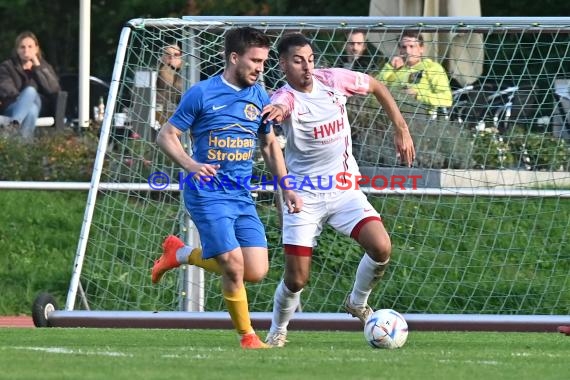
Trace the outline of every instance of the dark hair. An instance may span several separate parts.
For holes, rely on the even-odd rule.
[[[251,47],[261,47],[270,49],[271,43],[269,37],[260,30],[250,27],[237,27],[239,28],[234,28],[227,32],[225,39],[225,58],[227,63],[232,52],[242,55]]]
[[[367,34],[367,29],[357,28],[355,29],[349,30],[345,32],[346,38],[347,38],[353,34],[363,34],[366,40]]]
[[[400,40],[406,37],[409,38],[415,38],[418,42],[420,46],[423,46],[424,44],[424,40],[423,36],[420,32],[408,30],[404,30],[402,33],[401,37],[400,35]],[[398,46],[400,46],[400,42],[399,41]]]
[[[312,46],[310,41],[301,33],[296,32],[294,33],[289,33],[284,35],[280,40],[277,45],[277,52],[280,57],[288,53],[289,49],[292,47],[303,47],[307,45]]]
[[[33,32],[29,31],[23,31],[16,37],[14,45],[14,50],[16,53],[21,43],[25,38],[29,38],[33,40],[37,46],[38,48],[38,58],[42,58],[42,54],[38,38],[36,36]]]

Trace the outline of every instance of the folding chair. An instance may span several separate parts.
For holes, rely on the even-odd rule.
[[[68,94],[66,91],[61,91],[54,95],[52,100],[52,104],[48,105],[48,109],[49,110],[42,112],[36,122],[36,127],[55,127],[56,130],[59,131],[63,130],[66,124],[65,116],[67,104]]]

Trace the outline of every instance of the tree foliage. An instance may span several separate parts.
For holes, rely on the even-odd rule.
[[[127,20],[142,17],[180,17],[184,15],[222,15],[226,16],[261,15],[336,16],[368,16],[370,0],[313,0],[309,2],[305,0],[126,0],[119,1],[104,0],[91,0],[91,74],[106,79],[110,77],[121,28]],[[3,23],[0,33],[0,61],[12,54],[15,36],[24,30],[31,30],[38,36],[45,56],[60,74],[67,73],[77,73],[79,60],[79,5],[81,0],[0,0],[0,13]],[[527,0],[507,0],[499,2],[488,0],[481,0],[483,16],[561,16],[570,14],[570,4],[556,0],[545,0],[538,2]]]

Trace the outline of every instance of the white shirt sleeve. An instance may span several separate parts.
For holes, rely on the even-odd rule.
[[[327,69],[314,69],[313,75],[324,84],[333,88],[348,96],[357,95],[365,95],[368,93],[370,82],[370,76],[364,73],[357,72],[342,68],[331,68]]]

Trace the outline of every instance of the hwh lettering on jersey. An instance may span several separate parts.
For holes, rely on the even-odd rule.
[[[340,118],[329,123],[320,125],[320,126],[314,128],[314,138],[316,139],[328,137],[333,135],[339,132],[345,128],[344,119]]]

